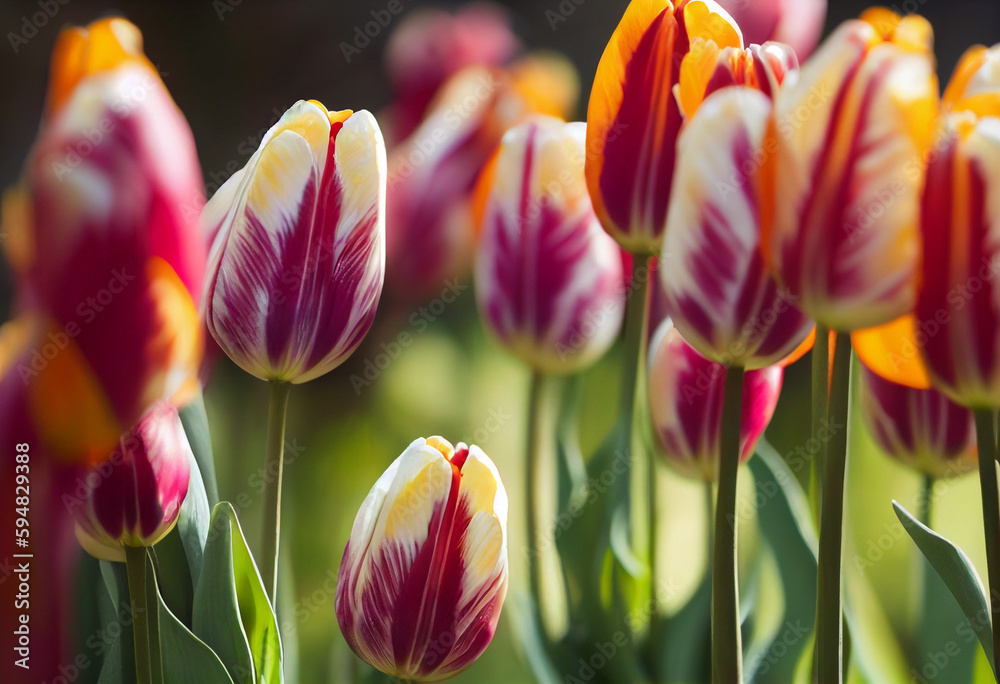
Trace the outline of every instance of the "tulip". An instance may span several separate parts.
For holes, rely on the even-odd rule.
[[[795,305],[795,299],[782,291],[764,265],[760,250],[759,190],[751,174],[764,154],[763,144],[772,105],[766,96],[747,87],[728,87],[706,98],[679,138],[673,200],[669,209],[660,272],[668,312],[680,334],[702,355],[720,364],[760,369],[784,359],[806,339],[813,325]]]
[[[456,446],[439,437],[415,440],[378,480],[360,507],[339,569],[336,597],[336,616],[345,639],[358,656],[380,671],[403,680],[434,681],[448,678],[468,668],[486,649],[495,631],[506,592],[508,575],[506,524],[508,500],[495,465],[478,447]]]
[[[709,482],[717,479],[720,464],[723,402],[726,370],[723,365],[708,360],[687,343],[669,319],[659,326],[650,345],[649,378],[648,387],[652,426],[657,445],[666,463],[682,476]],[[746,372],[743,386],[740,427],[740,461],[745,462],[753,455],[756,444],[773,416],[779,398],[784,369],[778,365]]]
[[[875,442],[886,454],[908,466],[934,478],[949,477],[963,474],[976,468],[976,456],[973,415],[969,409],[955,404],[938,391],[914,389],[888,381],[862,365],[860,413]]]
[[[676,89],[683,89],[682,78],[696,76],[703,70],[713,73],[717,65],[713,59],[689,60],[685,69],[685,57],[689,52],[744,47],[740,30],[730,16],[714,0],[691,0],[675,4],[667,0],[632,0],[599,61],[588,110],[586,178],[596,212],[605,228],[625,250],[638,254],[655,253],[661,244],[674,171],[676,140],[684,119]]]
[[[427,117],[410,137],[394,148],[390,157],[387,233],[388,288],[395,298],[407,304],[435,298],[451,283],[468,275],[472,260],[476,206],[474,192],[478,178],[496,150],[505,131],[537,112],[565,118],[574,108],[577,97],[576,72],[564,57],[529,54],[504,70],[470,66],[454,75],[440,90]]]
[[[384,144],[375,118],[367,111],[328,112],[318,101],[299,101],[270,129],[245,167],[232,176],[207,204],[203,224],[218,223],[212,248],[205,302],[208,329],[225,353],[244,370],[260,379],[302,383],[325,374],[346,360],[370,330],[384,279],[384,221],[386,170]]]
[[[122,436],[118,447],[106,460],[94,466],[85,477],[86,491],[85,498],[68,501],[67,506],[76,519],[76,536],[81,546],[94,557],[104,560],[125,562],[124,546],[139,547],[153,545],[168,534],[176,522],[188,489],[190,471],[193,455],[176,408],[164,402],[152,407],[134,428]]]
[[[740,27],[747,42],[761,44],[770,41],[779,41],[790,45],[802,61],[811,55],[820,38],[827,11],[827,0],[718,0],[720,5],[728,11]]]
[[[620,249],[602,229],[593,211],[584,177],[585,125],[541,116],[510,130],[503,138],[488,192],[476,262],[476,293],[483,323],[511,352],[539,371],[561,373],[575,372],[605,353],[617,336],[622,320],[625,302]]]
[[[28,385],[40,434],[62,458],[97,458],[110,451],[118,437],[155,402],[168,396],[181,403],[194,389],[202,345],[195,299],[201,292],[206,253],[194,216],[182,209],[201,196],[202,181],[191,130],[141,50],[141,36],[134,26],[117,17],[61,32],[54,54],[46,115],[20,185],[5,196],[5,220],[16,215],[14,238],[21,304],[44,316],[48,332],[30,362],[17,369]],[[51,343],[59,353],[50,353],[44,345]]]
[[[440,88],[451,76],[468,66],[499,67],[506,63],[519,48],[519,41],[512,31],[508,15],[502,7],[487,2],[464,6],[453,14],[442,10],[424,9],[409,12],[389,38],[385,52],[386,71],[396,98],[389,109],[391,140],[400,140],[409,136],[420,123]]]
[[[802,68],[798,81],[783,88],[775,98],[771,127],[765,145],[769,152],[762,171],[762,218],[764,255],[781,283],[796,297],[800,307],[821,325],[843,332],[885,323],[910,310],[915,302],[919,248],[917,231],[921,180],[918,163],[929,145],[938,102],[930,25],[917,15],[892,23],[879,16],[876,25],[863,21],[846,21]]]

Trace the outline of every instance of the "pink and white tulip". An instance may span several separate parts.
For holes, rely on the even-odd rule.
[[[5,196],[5,211],[20,215],[13,232],[22,304],[43,318],[48,339],[60,352],[23,370],[21,379],[30,385],[37,426],[50,448],[64,458],[105,456],[117,440],[154,402],[193,390],[202,347],[197,303],[203,285],[206,249],[197,229],[197,213],[203,202],[201,174],[191,129],[142,51],[139,29],[118,17],[63,30],[54,52],[47,113],[26,166],[22,185]],[[108,428],[91,440],[98,424]]]
[[[377,481],[358,512],[338,574],[336,612],[341,631],[354,653],[378,670],[403,680],[428,681],[444,680],[468,668],[488,646],[496,629],[507,588],[508,572],[506,527],[508,500],[496,466],[478,447],[454,446],[440,437],[416,439]]]
[[[657,444],[667,464],[680,474],[690,478],[711,481],[717,478],[720,460],[722,419],[726,370],[724,366],[706,359],[684,340],[670,320],[666,320],[657,329],[650,346],[648,391],[652,427]],[[779,398],[784,370],[778,365],[747,372],[744,382],[740,426],[740,458],[743,463],[753,455],[756,444],[773,416]]]
[[[374,117],[367,111],[330,112],[316,101],[299,101],[270,129],[246,166],[231,177],[207,204],[202,219],[204,230],[217,233],[212,249],[205,305],[208,330],[228,356],[243,369],[261,379],[302,383],[329,372],[348,358],[370,329],[382,289],[385,269],[384,258],[386,163],[383,140]]]
[[[483,323],[515,356],[544,372],[569,373],[588,365],[607,351],[617,335],[623,317],[624,297],[621,252],[615,242],[604,232],[591,204],[584,175],[586,124],[565,122],[549,117],[539,117],[512,129],[504,136],[486,202],[476,262],[477,297]]]
[[[860,413],[873,439],[886,454],[908,466],[933,477],[957,476],[973,470],[977,467],[974,422],[972,411],[956,404],[935,389],[914,389],[883,378],[862,364],[861,371]]]
[[[122,436],[118,448],[103,461],[95,465],[82,480],[87,487],[85,500],[72,500],[67,505],[76,518],[76,536],[82,547],[94,557],[104,560],[125,562],[124,546],[152,546],[169,533],[176,522],[188,489],[191,464],[194,458],[176,408],[164,402],[153,407],[132,430]]]
[[[707,358],[730,367],[761,368],[777,363],[796,349],[810,333],[813,322],[795,306],[795,299],[780,287],[766,268],[760,250],[761,237],[758,186],[751,174],[764,154],[763,144],[772,108],[769,97],[748,87],[734,86],[715,92],[702,103],[679,138],[673,195],[668,214],[660,271],[668,313],[684,339]]]

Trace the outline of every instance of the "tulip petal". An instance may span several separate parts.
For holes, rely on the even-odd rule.
[[[757,192],[753,170],[763,154],[762,145],[772,107],[767,96],[746,87],[731,87],[718,92],[706,99],[679,139],[677,167],[660,268],[667,310],[681,334],[701,353],[716,362],[750,368],[768,367],[790,354],[808,334],[813,323],[795,307],[794,298],[783,292],[765,269],[760,250],[760,233]]]
[[[872,26],[862,22],[848,22],[835,32],[805,66],[798,81],[778,94],[768,148],[777,150],[765,163],[764,239],[766,256],[783,283],[802,300],[801,307],[818,321],[836,330],[850,330],[884,323],[910,310],[915,299],[915,268],[919,251],[916,227],[921,176],[919,168],[936,113],[936,83],[930,54],[912,51],[890,43],[880,43]]]

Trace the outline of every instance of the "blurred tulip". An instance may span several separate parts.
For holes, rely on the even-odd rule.
[[[358,512],[339,571],[336,598],[336,614],[344,638],[358,656],[382,672],[409,681],[438,681],[465,670],[481,655],[493,637],[507,589],[508,571],[506,530],[508,499],[494,463],[477,447],[454,446],[440,437],[416,439],[376,482]]]
[[[1000,264],[992,232],[1000,220],[991,209],[993,192],[1000,169],[1000,45],[989,49],[976,45],[963,56],[945,92],[937,139],[926,159],[926,182],[923,190],[921,224],[923,263],[916,311],[883,325],[855,332],[851,337],[860,359],[870,369],[890,381],[919,390],[933,386],[958,403],[972,408],[1000,405],[1000,364],[996,359],[1000,343],[1000,315],[993,301],[998,295],[994,280]]]
[[[408,13],[388,40],[385,53],[386,70],[396,99],[389,108],[390,127],[386,134],[392,141],[405,139],[416,129],[441,86],[454,74],[468,66],[498,67],[506,63],[519,48],[519,41],[512,31],[507,13],[501,6],[482,2],[463,6],[454,13],[433,9],[419,9]]]
[[[325,374],[347,359],[369,331],[381,293],[385,269],[384,253],[386,161],[382,137],[374,117],[367,111],[328,112],[318,101],[299,101],[271,128],[246,166],[231,177],[207,204],[203,223],[220,222],[213,246],[205,304],[208,329],[227,355],[244,370],[261,379],[302,383]]]
[[[722,421],[726,368],[702,356],[684,340],[671,321],[667,320],[660,325],[650,345],[648,390],[652,427],[657,444],[667,464],[682,476],[711,482],[717,478],[720,460]],[[783,378],[783,368],[778,365],[747,372],[743,385],[740,438],[740,459],[744,463],[753,455],[757,441],[768,425],[777,405]]]
[[[76,536],[82,547],[93,556],[102,560],[125,562],[124,546],[151,546],[168,534],[176,522],[188,490],[190,471],[193,455],[176,408],[164,401],[150,409],[133,429],[121,437],[119,445],[106,459],[90,469],[83,481],[86,490],[82,498],[74,498],[65,504],[76,519]]]
[[[973,413],[968,409],[957,405],[935,389],[919,390],[892,383],[862,365],[861,374],[860,413],[874,440],[886,454],[908,466],[935,478],[956,476],[974,470],[977,466]]]
[[[776,98],[763,169],[762,220],[764,255],[781,283],[794,295],[801,308],[821,324],[841,332],[885,323],[913,308],[917,283],[919,196],[922,179],[920,162],[929,145],[937,112],[937,91],[930,24],[917,15],[900,19],[890,13],[891,20],[879,15],[868,21],[850,21],[838,28],[803,67],[796,82],[781,89]]]
[[[728,11],[740,27],[747,43],[763,44],[768,41],[779,41],[790,45],[800,60],[808,58],[815,48],[821,36],[827,9],[827,0],[717,0]]]
[[[759,194],[753,173],[764,154],[763,144],[772,107],[768,97],[747,87],[730,87],[707,97],[678,140],[678,158],[660,268],[667,310],[679,332],[701,355],[724,365],[759,369],[778,362],[795,350],[809,334],[813,322],[795,306],[795,299],[782,290],[765,268],[760,251]]]
[[[588,110],[586,178],[595,209],[606,230],[629,252],[648,254],[660,249],[674,171],[676,140],[684,119],[677,90],[685,91],[682,79],[693,79],[705,85],[716,69],[718,50],[744,47],[739,28],[714,0],[689,0],[675,5],[668,0],[632,0],[607,46],[598,66]],[[686,54],[696,52],[705,58],[686,60]]]
[[[975,122],[964,115],[953,115],[948,118],[937,156],[929,162],[924,197],[922,229],[924,254],[931,255],[923,263],[923,281],[916,308],[917,324],[922,329],[938,325],[937,334],[925,334],[923,353],[933,386],[963,405],[975,408],[1000,407],[1000,289],[996,275],[1000,270],[1000,254],[997,237],[1000,226],[1000,119],[988,116]]]
[[[426,119],[408,139],[393,149],[390,156],[387,207],[387,287],[394,298],[408,305],[438,297],[445,288],[469,274],[474,242],[474,191],[477,180],[507,130],[536,112],[566,118],[577,100],[577,76],[571,64],[562,56],[537,54],[524,57],[505,70],[470,67],[452,76],[437,96]]]
[[[202,200],[202,181],[191,130],[142,51],[139,29],[117,17],[61,32],[54,52],[46,118],[26,166],[22,185],[5,196],[4,220],[16,215],[15,265],[20,272],[21,304],[33,308],[44,320],[44,336],[27,363],[18,364],[17,372],[30,387],[33,416],[42,437],[61,456],[96,458],[109,452],[120,435],[157,400],[173,396],[180,400],[194,389],[201,350],[200,324],[195,301],[202,289],[206,256],[193,213],[182,209]],[[94,434],[98,425],[107,427],[89,441],[83,434]],[[87,424],[86,416],[101,416],[100,422]]]
[[[569,373],[577,371],[605,353],[619,333],[625,302],[620,249],[603,231],[592,209],[583,172],[586,125],[540,116],[509,131],[503,139],[489,191],[476,260],[476,291],[482,321],[501,343],[522,360],[543,372]]]

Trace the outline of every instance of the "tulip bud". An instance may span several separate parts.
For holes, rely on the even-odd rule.
[[[87,553],[99,559],[125,562],[124,546],[152,546],[168,534],[175,524],[187,492],[193,455],[176,408],[167,403],[160,403],[149,410],[135,427],[121,438],[118,448],[105,460],[95,465],[84,479],[87,491],[85,501],[75,500],[66,503],[76,518],[76,537]]]
[[[345,361],[361,342],[371,326],[383,286],[386,168],[385,151],[379,127],[370,112],[329,112],[316,101],[299,101],[269,130],[246,166],[228,179],[206,206],[205,231],[217,233],[212,247],[205,304],[208,329],[225,353],[244,370],[261,379],[302,383],[325,374]],[[219,221],[217,232],[207,224]]]
[[[512,353],[542,372],[568,373],[581,369],[606,352],[618,334],[624,311],[620,249],[602,229],[593,211],[584,178],[585,125],[540,116],[507,132],[503,140],[488,190],[476,263],[476,293],[483,323]]]
[[[595,210],[604,227],[624,249],[634,253],[654,253],[660,248],[674,173],[676,139],[684,120],[677,91],[687,71],[714,73],[717,64],[713,58],[690,61],[685,69],[683,59],[696,45],[710,45],[703,54],[708,55],[712,49],[744,48],[739,27],[714,0],[690,0],[675,4],[667,0],[632,0],[610,40],[599,63],[587,113],[586,176]]]
[[[667,464],[684,477],[709,481],[716,480],[720,461],[722,421],[726,368],[703,357],[683,339],[669,319],[660,325],[650,345],[649,378],[648,388],[652,427],[657,444]],[[746,372],[743,389],[740,430],[740,460],[744,463],[753,455],[757,441],[765,430],[776,408],[782,383],[783,368],[778,365]]]
[[[741,29],[747,42],[762,44],[768,41],[778,41],[789,44],[801,61],[810,56],[820,38],[826,16],[827,0],[719,0],[719,4],[723,6],[732,16]]]
[[[54,52],[47,114],[27,163],[22,186],[5,199],[5,214],[18,216],[15,242],[24,300],[47,319],[48,335],[41,348],[45,358],[31,366],[26,377],[39,433],[60,456],[102,456],[112,449],[116,439],[154,403],[167,397],[181,403],[194,388],[202,345],[196,300],[203,286],[206,250],[196,225],[203,201],[202,179],[191,131],[154,69],[141,53],[141,36],[134,26],[118,18],[63,31]],[[110,428],[97,442],[84,441],[83,415],[105,415]]]
[[[813,323],[795,305],[795,299],[781,289],[765,267],[760,251],[759,191],[753,173],[764,153],[763,142],[772,106],[766,96],[747,87],[729,87],[708,97],[680,135],[673,201],[670,205],[660,271],[668,313],[679,331],[691,345],[710,360],[729,366],[760,368],[772,365],[790,354],[808,335]]]
[[[913,309],[917,282],[920,163],[929,145],[938,106],[930,24],[918,16],[909,16],[894,23],[879,20],[879,28],[863,21],[850,21],[841,26],[803,67],[796,82],[783,87],[775,98],[762,173],[761,208],[765,258],[781,284],[797,298],[800,308],[822,325],[844,332],[885,323]]]
[[[506,526],[508,499],[494,463],[477,447],[455,446],[439,437],[415,440],[378,480],[359,509],[339,571],[336,598],[336,612],[341,631],[354,653],[378,670],[403,680],[434,681],[448,678],[468,668],[486,649],[495,631],[506,592],[508,576]]]
[[[938,391],[913,389],[885,380],[862,364],[861,375],[860,413],[874,440],[886,454],[908,466],[935,478],[961,475],[976,468],[975,436],[973,415],[971,411],[952,402]]]

